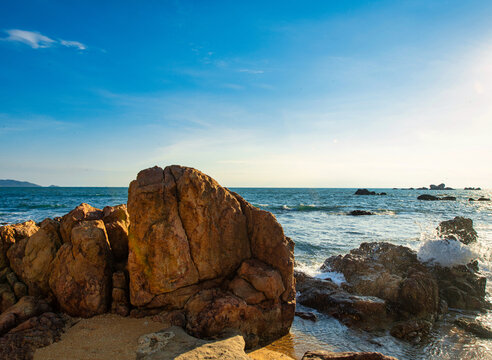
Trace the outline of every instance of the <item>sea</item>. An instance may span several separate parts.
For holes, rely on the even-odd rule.
[[[370,189],[379,192],[387,192],[385,196],[354,196],[356,189],[342,188],[230,188],[257,207],[272,212],[283,227],[285,233],[295,241],[296,268],[314,276],[321,276],[319,267],[327,257],[340,254],[345,254],[363,242],[384,241],[409,247],[417,251],[422,259],[439,262],[444,265],[466,263],[473,259],[478,259],[481,272],[488,278],[487,292],[490,301],[492,292],[492,202],[469,201],[469,198],[492,197],[492,190],[439,190]],[[371,333],[345,326],[333,318],[298,305],[300,311],[312,311],[318,315],[317,323],[295,317],[290,334],[270,345],[270,349],[282,352],[299,359],[305,351],[317,349],[336,351],[375,351],[401,359],[492,359],[492,341],[478,338],[454,326],[453,318],[456,314],[453,310],[435,325],[430,335],[417,344],[413,344],[393,338],[387,332]],[[98,208],[127,202],[127,188],[79,187],[73,188],[53,187],[49,188],[0,188],[0,225],[25,221],[29,219],[40,221],[47,217],[62,216],[84,201]],[[435,229],[441,221],[452,219],[456,216],[463,216],[472,219],[479,238],[478,244],[470,246],[448,247],[438,240]],[[438,196],[455,196],[457,201],[419,201],[416,196],[426,193]],[[482,313],[462,312],[464,316],[476,317],[484,324],[492,327],[492,311]],[[351,210],[365,210],[373,212],[375,216],[348,216]],[[334,281],[344,282],[342,274],[329,274]]]

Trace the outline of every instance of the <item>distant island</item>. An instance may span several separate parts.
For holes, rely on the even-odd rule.
[[[41,187],[41,186],[36,184],[25,181],[20,181],[8,179],[0,179],[0,187]]]

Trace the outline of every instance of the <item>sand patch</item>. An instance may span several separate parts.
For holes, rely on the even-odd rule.
[[[34,355],[34,360],[64,360],[68,359],[77,360],[135,360],[137,347],[138,338],[142,335],[161,330],[169,325],[153,321],[149,318],[138,319],[118,316],[111,314],[105,314],[88,319],[82,319],[75,325],[67,330],[62,336],[60,341],[44,348],[38,349]]]

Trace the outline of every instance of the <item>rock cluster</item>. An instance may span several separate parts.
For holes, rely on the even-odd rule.
[[[172,165],[164,169],[156,167],[142,171],[129,187],[128,211],[125,205],[97,209],[87,204],[80,205],[61,218],[47,219],[37,225],[33,221],[0,227],[0,321],[0,334],[11,334],[13,328],[24,321],[31,321],[31,327],[24,325],[24,330],[33,329],[57,315],[42,315],[54,309],[75,317],[89,317],[111,311],[123,316],[139,316],[157,314],[172,323],[185,327],[188,332],[201,338],[210,338],[223,335],[233,329],[243,335],[248,346],[273,340],[287,333],[294,317],[295,302],[293,242],[285,236],[281,227],[272,214],[255,208],[238,195],[221,186],[213,179],[194,169]]]
[[[470,310],[481,310],[491,307],[485,299],[486,278],[479,274],[477,261],[467,265],[459,265],[448,268],[431,263],[425,264],[419,261],[415,252],[408,248],[387,243],[362,243],[359,248],[351,250],[349,254],[329,257],[323,265],[320,271],[336,271],[343,274],[346,282],[339,286],[330,281],[313,278],[301,273],[296,273],[298,299],[299,303],[331,315],[348,325],[360,327],[367,330],[382,329],[389,329],[392,336],[411,341],[418,341],[428,333],[433,324],[449,307]],[[443,237],[453,235],[466,244],[476,241],[476,233],[473,229],[471,219],[457,218],[440,224],[438,231]]]
[[[377,193],[374,191],[370,191],[367,189],[359,189],[353,194],[356,195],[386,195],[388,194],[384,192],[378,193]]]
[[[177,166],[163,168],[156,167],[142,171],[130,185],[128,205],[130,220],[128,269],[130,280],[130,298],[132,305],[142,308],[159,308],[171,310],[184,310],[187,321],[186,328],[192,334],[199,337],[214,337],[231,328],[239,330],[244,336],[249,346],[276,338],[288,332],[295,311],[295,294],[293,274],[293,242],[285,236],[281,227],[271,213],[253,207],[238,195],[222,187],[213,179],[195,169]]]

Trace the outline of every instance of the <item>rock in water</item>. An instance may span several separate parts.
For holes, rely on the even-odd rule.
[[[486,339],[492,339],[492,329],[482,324],[476,319],[471,319],[463,317],[455,319],[454,323],[458,326],[470,332],[479,337]]]
[[[357,216],[374,215],[376,215],[375,214],[369,211],[361,210],[354,210],[349,213],[350,214],[348,215]]]
[[[417,197],[418,200],[431,201],[435,201],[439,200],[439,198],[435,196],[427,194],[423,194]]]
[[[141,171],[129,187],[128,210],[130,218],[128,268],[130,279],[130,299],[133,306],[150,308],[163,307],[170,309],[185,309],[188,331],[197,337],[216,337],[227,329],[238,329],[244,336],[248,345],[271,340],[288,333],[294,315],[295,305],[293,242],[285,236],[281,227],[271,213],[257,209],[236,194],[221,186],[210,177],[194,169],[180,166],[169,166],[164,169],[156,167]],[[235,279],[231,285],[229,279]]]
[[[458,216],[451,220],[441,222],[437,229],[439,236],[453,239],[458,240],[463,243],[467,245],[477,241],[478,236],[477,232],[473,229],[473,223],[472,219],[471,219]]]
[[[71,241],[62,245],[54,259],[49,280],[50,287],[62,310],[72,316],[89,317],[103,313],[107,311],[111,297],[111,254],[107,236],[103,221],[98,220],[80,222],[73,227],[71,233]]]
[[[302,360],[397,360],[396,358],[384,355],[380,353],[374,352],[340,352],[340,353],[328,351],[308,351],[303,356]]]

